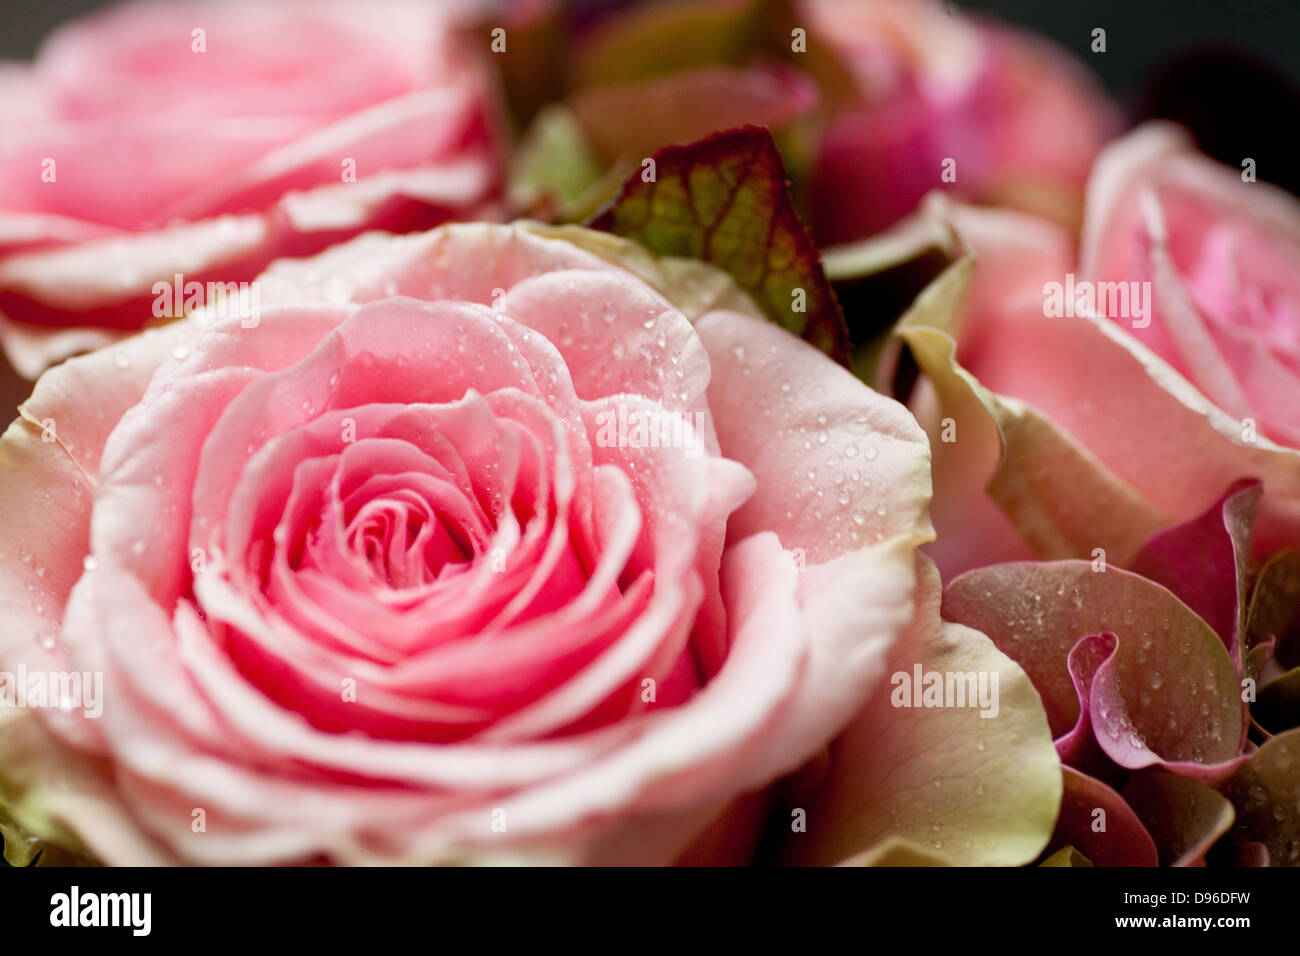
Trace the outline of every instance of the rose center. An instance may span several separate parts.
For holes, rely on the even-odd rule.
[[[376,580],[393,589],[417,587],[432,582],[445,574],[463,570],[473,558],[474,548],[463,528],[431,506],[415,493],[395,492],[362,505],[348,523],[347,542],[351,551],[361,557]]]

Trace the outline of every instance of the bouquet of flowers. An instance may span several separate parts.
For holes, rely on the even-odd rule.
[[[1084,63],[1107,52],[1105,24],[1066,51],[1038,36],[928,0],[661,0],[645,3],[128,0],[58,26],[29,61],[0,64],[0,344],[16,416],[0,439],[0,831],[8,864],[721,864],[1259,866],[1300,865],[1300,204],[1256,156],[1209,158],[1176,122],[1127,123]]]

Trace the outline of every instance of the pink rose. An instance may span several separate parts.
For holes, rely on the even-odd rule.
[[[938,187],[972,200],[1010,205],[1044,214],[1068,223],[1077,222],[1083,189],[1091,161],[1114,127],[1113,110],[1090,77],[1068,54],[1038,37],[996,25],[970,21],[929,0],[805,0],[801,8],[810,23],[809,30],[840,56],[855,86],[854,96],[835,110],[825,131],[813,182],[813,220],[820,242],[839,243],[871,235],[911,212],[925,193]]]
[[[1294,375],[1287,370],[1297,353],[1287,351],[1286,323],[1297,307],[1285,261],[1297,261],[1298,213],[1293,199],[1262,183],[1248,183],[1186,150],[1186,143],[1167,126],[1147,126],[1111,145],[1099,160],[1091,184],[1080,264],[1071,235],[1050,222],[1017,213],[934,202],[928,208],[975,254],[960,307],[946,308],[947,296],[934,296],[910,324],[930,325],[936,333],[907,332],[915,347],[930,347],[928,377],[911,404],[936,439],[946,416],[954,421],[949,440],[935,442],[935,556],[946,578],[1002,559],[1087,557],[1102,547],[1109,562],[1125,565],[1156,531],[1193,520],[1208,511],[1239,479],[1258,478],[1264,491],[1252,546],[1260,557],[1300,543],[1300,453],[1287,438],[1295,434]],[[954,361],[974,382],[955,376],[943,353],[945,339],[955,346]],[[1257,404],[1239,404],[1223,388],[1233,382]],[[954,289],[967,281],[955,273],[944,281]]]
[[[1300,447],[1300,218],[1300,202],[1283,190],[1255,181],[1254,169],[1226,169],[1198,154],[1178,127],[1152,123],[1108,148],[1099,159],[1091,182],[1079,272],[1083,278],[1099,282],[1149,282],[1151,314],[1130,322],[1129,317],[1111,316],[1183,375],[1220,408],[1239,419],[1250,419],[1258,432],[1290,447]]]
[[[17,369],[33,378],[50,362],[111,340],[114,331],[137,331],[157,298],[155,283],[247,282],[278,256],[311,254],[368,228],[401,232],[428,228],[452,216],[481,215],[499,185],[498,124],[485,73],[457,32],[456,6],[420,3],[244,2],[130,3],[73,23],[52,34],[31,67],[5,66],[0,73],[0,341]]]
[[[1262,355],[1294,308],[1282,255],[1295,257],[1296,209],[1291,198],[1192,155],[1174,129],[1154,125],[1134,132],[1102,153],[1090,183],[1081,266],[1071,234],[1054,224],[1022,213],[962,206],[934,196],[922,216],[880,242],[904,243],[919,237],[952,253],[955,261],[921,294],[896,329],[924,373],[909,401],[933,440],[936,541],[930,550],[948,582],[941,604],[944,621],[978,630],[1025,670],[1042,698],[1064,776],[1064,797],[1048,852],[1081,852],[1096,865],[1200,864],[1207,860],[1295,862],[1299,844],[1293,819],[1272,810],[1295,786],[1300,739],[1293,625],[1300,530],[1300,453],[1222,407],[1197,375],[1202,361],[1219,370],[1233,367],[1213,338],[1187,339],[1202,321]],[[1091,826],[1097,808],[1112,822],[1101,836]],[[1168,340],[1181,341],[1186,350],[1160,354]],[[894,380],[893,363],[886,361],[881,379]],[[1295,426],[1294,410],[1278,424]]]
[[[435,861],[524,859],[671,862],[707,829],[709,858],[746,858],[751,839],[742,795],[761,789],[817,753],[882,687],[889,651],[913,615],[916,545],[929,536],[928,444],[911,416],[803,342],[760,318],[719,272],[669,270],[629,243],[585,230],[468,224],[408,237],[364,236],[311,260],[278,262],[264,277],[258,326],[202,313],[47,371],[0,444],[2,670],[103,674],[102,717],[56,708],[0,709],[0,796],[19,824],[109,862]]]

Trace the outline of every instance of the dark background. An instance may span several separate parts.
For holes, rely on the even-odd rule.
[[[951,0],[954,7],[987,13],[1045,34],[1086,60],[1116,96],[1126,98],[1139,92],[1162,66],[1184,53],[1212,48],[1236,49],[1288,76],[1293,84],[1300,85],[1300,0]],[[105,5],[104,0],[0,0],[0,58],[21,59],[30,58],[43,36],[63,21]],[[1107,54],[1090,53],[1091,31],[1097,26],[1107,30]],[[595,7],[605,5],[598,0],[578,0],[574,6]]]
[[[1140,89],[1159,67],[1179,55],[1197,49],[1229,46],[1271,65],[1300,86],[1300,0],[952,0],[955,7],[984,12],[1043,33],[1087,60],[1114,94],[1123,96]],[[0,0],[0,58],[29,58],[42,37],[61,22],[107,4],[102,0]],[[1096,26],[1107,29],[1108,53],[1090,54],[1091,32]],[[600,1],[580,0],[574,6],[601,7]]]

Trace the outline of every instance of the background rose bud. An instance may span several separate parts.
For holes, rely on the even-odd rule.
[[[69,24],[51,35],[30,67],[7,66],[0,77],[0,339],[16,368],[33,378],[48,363],[151,321],[151,291],[156,281],[248,281],[276,256],[309,254],[368,228],[402,231],[429,227],[449,217],[484,213],[500,181],[496,117],[475,44],[458,37],[457,5],[394,2],[366,6],[332,2],[130,3]]]
[[[1013,206],[1074,224],[1079,218],[1082,193],[1092,158],[1116,125],[1113,110],[1090,75],[1063,50],[1025,32],[966,18],[927,0],[804,0],[799,9],[809,22],[809,35],[826,44],[847,70],[852,86],[839,94],[825,131],[813,179],[813,223],[820,242],[833,244],[871,235],[909,213],[928,190],[939,188],[967,199]]]

